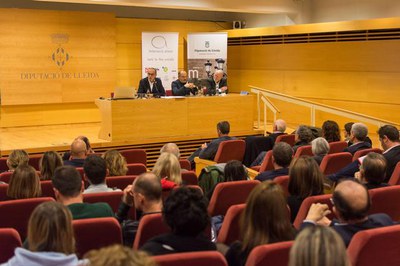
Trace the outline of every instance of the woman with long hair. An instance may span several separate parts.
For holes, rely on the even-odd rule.
[[[27,165],[22,165],[17,167],[13,173],[11,178],[9,184],[7,191],[7,197],[10,199],[20,199],[40,197],[42,193],[41,190],[40,180],[37,174],[35,169],[31,166]]]
[[[338,126],[337,122],[330,120],[328,120],[324,122],[322,126],[322,136],[329,142],[334,142],[339,141],[341,140],[339,124]]]
[[[17,149],[18,150],[13,150],[8,157],[7,161],[6,162],[7,166],[9,169],[9,171],[14,171],[18,166],[23,165],[28,165],[29,160],[29,156],[27,152],[25,150]]]
[[[41,172],[40,179],[43,180],[51,180],[54,174],[55,169],[63,165],[63,162],[61,157],[57,152],[53,151],[49,151],[45,152],[40,160],[39,164],[40,174]]]
[[[256,186],[250,194],[247,200],[245,209],[241,217],[241,242],[238,241],[233,243],[226,254],[226,258],[230,266],[237,265],[245,265],[248,256],[252,249],[260,245],[285,241],[293,240],[295,235],[295,231],[290,222],[286,201],[282,188],[277,184],[271,181],[265,181]]]
[[[102,156],[102,158],[106,161],[106,165],[109,172],[109,176],[122,176],[126,175],[127,171],[128,171],[127,164],[125,157],[124,158],[118,150],[116,150],[112,149],[105,152]]]
[[[176,156],[170,153],[162,153],[156,162],[153,169],[153,173],[161,179],[162,188],[165,190],[172,189],[173,187],[181,185],[182,181],[181,172],[181,168],[178,160]]]

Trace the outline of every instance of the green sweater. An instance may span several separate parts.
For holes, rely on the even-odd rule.
[[[114,217],[114,215],[113,211],[110,206],[106,203],[77,203],[71,204],[67,206],[71,212],[74,220],[81,219],[91,218],[108,217]]]

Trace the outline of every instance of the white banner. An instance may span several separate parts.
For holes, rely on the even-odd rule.
[[[187,38],[188,48],[188,72],[189,78],[194,79],[206,79],[212,75],[217,68],[224,70],[225,74],[227,71],[227,33],[189,33]]]
[[[151,68],[153,67],[157,69],[157,77],[161,79],[164,87],[167,91],[171,89],[171,82],[177,79],[178,67],[178,39],[179,33],[173,32],[142,32],[142,78],[147,77],[147,68]]]

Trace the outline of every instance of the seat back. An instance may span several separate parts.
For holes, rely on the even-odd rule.
[[[41,154],[35,154],[33,155],[29,155],[29,165],[30,165],[36,169],[37,170],[39,170],[40,159],[41,159],[43,155]]]
[[[258,171],[261,173],[265,171],[271,170],[275,169],[274,168],[272,161],[272,150],[269,151],[268,150],[261,165]]]
[[[185,159],[179,159],[179,161],[181,169],[185,169],[189,171],[191,170],[191,165],[189,160]]]
[[[7,196],[8,184],[0,184],[0,201],[3,201],[8,199]]]
[[[161,213],[157,213],[155,214],[148,214],[143,216],[140,221],[133,246],[133,249],[137,250],[138,249],[145,243],[150,239],[156,236],[166,233],[170,232],[170,228],[163,222],[162,215]]]
[[[196,173],[192,171],[186,171],[188,172],[183,172],[181,173],[182,179],[183,184],[186,185],[194,185],[198,186],[198,179]]]
[[[85,181],[84,178],[84,171],[83,167],[76,167],[76,169],[79,173],[81,176],[83,181]]]
[[[183,254],[182,253],[170,254],[166,255],[154,256],[153,258],[157,264],[157,265],[162,266],[188,266],[186,265],[195,266],[202,266],[206,265],[219,266],[226,266],[228,265],[224,257],[220,252],[214,251],[204,251],[200,252],[187,252]]]
[[[341,152],[339,153],[335,153],[324,156],[320,165],[320,168],[324,175],[329,175],[335,173],[352,162],[352,157],[351,153],[345,152]]]
[[[210,216],[225,215],[228,209],[233,205],[242,204],[246,202],[247,198],[252,190],[260,183],[258,180],[253,180],[247,181],[238,181],[218,183],[214,191],[208,206],[208,212]]]
[[[300,229],[300,227],[302,223],[306,217],[310,208],[313,203],[317,203],[326,204],[328,205],[330,210],[332,210],[332,204],[330,200],[332,196],[332,194],[324,194],[326,195],[322,195],[307,197],[302,203],[293,224],[296,229]],[[331,214],[327,217],[331,219],[335,217],[332,211]]]
[[[290,250],[293,244],[293,241],[285,241],[287,242],[282,242],[270,244],[262,245],[255,247],[250,253],[248,257],[247,261],[245,265],[248,266],[262,266],[266,265],[283,266],[287,266],[289,261],[289,256]]]
[[[240,218],[246,206],[246,204],[240,204],[236,205],[232,205],[228,210],[225,216],[220,230],[217,239],[217,243],[223,243],[229,246],[232,243],[237,240],[241,240],[240,237]]]
[[[394,221],[400,221],[400,185],[395,186],[391,186],[373,189],[369,190],[370,197],[371,201],[371,207],[368,214],[381,213],[385,213],[389,215]]]
[[[8,184],[9,183],[12,176],[13,172],[4,172],[0,174],[0,181],[4,182]]]
[[[396,165],[394,170],[388,183],[391,185],[400,185],[400,163],[399,161]]]
[[[123,190],[129,185],[132,185],[137,176],[135,175],[128,175],[124,176],[118,176],[106,177],[106,182],[107,186],[113,188],[117,188]]]
[[[303,155],[312,156],[314,156],[313,152],[312,154],[312,149],[311,145],[305,145],[307,146],[302,146],[298,147],[294,156],[296,158],[298,158]]]
[[[391,226],[361,231],[354,235],[347,249],[348,257],[352,266],[361,266],[384,265],[400,265],[399,242],[400,244],[400,225]]]
[[[146,165],[145,165],[141,163],[129,163],[127,164],[128,170],[126,175],[139,175],[143,173],[147,172],[147,170]]]
[[[40,181],[42,193],[43,198],[44,197],[50,197],[55,198],[54,190],[53,188],[52,181],[50,180],[42,180],[44,181]]]
[[[6,262],[14,256],[14,252],[15,248],[23,246],[22,245],[21,238],[16,230],[11,228],[0,228],[0,263],[4,263]]]
[[[235,160],[242,161],[244,156],[245,148],[245,141],[243,140],[228,140],[220,143],[216,154],[214,158],[214,161],[218,163],[225,163],[231,160]]]
[[[82,257],[86,252],[94,249],[98,249],[115,244],[122,244],[122,233],[120,225],[116,219],[111,217],[107,217],[105,218],[95,218],[74,220],[72,223],[76,242],[76,252],[78,257]]]
[[[35,208],[39,205],[44,202],[50,201],[54,201],[54,199],[49,197],[43,197],[41,198],[35,198],[15,200],[6,201],[0,202],[0,228],[13,228],[17,230],[22,240],[26,239],[27,233],[27,228],[29,219],[31,214]]]
[[[128,164],[133,163],[140,163],[146,166],[147,166],[147,155],[145,150],[143,149],[127,149],[129,150],[124,150],[120,151],[121,155],[125,157],[126,161]]]
[[[8,158],[6,157],[1,157],[0,160],[0,173],[4,172],[8,170],[8,167],[6,162]]]
[[[353,161],[355,161],[359,158],[366,155],[371,152],[373,152],[377,153],[382,154],[382,150],[378,148],[368,148],[370,149],[366,149],[360,150],[354,153],[353,157]]]
[[[344,149],[348,147],[348,143],[345,141],[338,141],[334,142],[330,142],[329,145],[330,149],[329,150],[329,154],[338,153],[343,152]]]
[[[293,134],[283,134],[285,135],[280,135],[276,138],[275,143],[281,142],[285,142],[289,144],[290,146],[294,146],[295,142],[295,135]]]
[[[290,196],[289,195],[288,186],[289,180],[289,176],[287,175],[283,176],[279,176],[273,179],[273,181],[281,186],[283,191],[284,191],[286,197]]]

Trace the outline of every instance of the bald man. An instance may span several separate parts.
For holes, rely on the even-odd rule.
[[[85,142],[81,139],[78,138],[73,141],[71,145],[70,156],[69,160],[64,160],[64,165],[70,165],[76,167],[83,167],[83,165],[87,156],[87,147]]]
[[[197,88],[193,83],[189,82],[188,81],[187,71],[179,71],[178,74],[178,79],[172,82],[171,84],[172,92],[173,96],[184,96],[192,94],[195,95],[197,92]]]
[[[157,78],[157,70],[154,68],[149,68],[145,71],[147,71],[147,77],[140,80],[137,93],[139,94],[148,93],[152,94],[155,96],[165,96],[166,93],[161,80],[160,78]]]
[[[224,78],[224,74],[223,70],[216,70],[214,73],[212,78],[210,79],[208,79],[207,94],[214,95],[218,93],[228,93],[227,80],[228,79]]]
[[[333,194],[332,200],[333,206],[333,212],[336,216],[338,220],[333,220],[331,221],[325,216],[332,212],[329,209],[328,205],[318,203],[311,206],[308,214],[303,223],[302,228],[308,226],[317,224],[328,225],[335,229],[343,239],[347,247],[348,246],[353,236],[359,231],[392,225],[395,224],[387,214],[382,213],[378,214],[367,215],[370,208],[370,199],[367,189],[361,183],[351,180],[344,180],[337,185]]]

